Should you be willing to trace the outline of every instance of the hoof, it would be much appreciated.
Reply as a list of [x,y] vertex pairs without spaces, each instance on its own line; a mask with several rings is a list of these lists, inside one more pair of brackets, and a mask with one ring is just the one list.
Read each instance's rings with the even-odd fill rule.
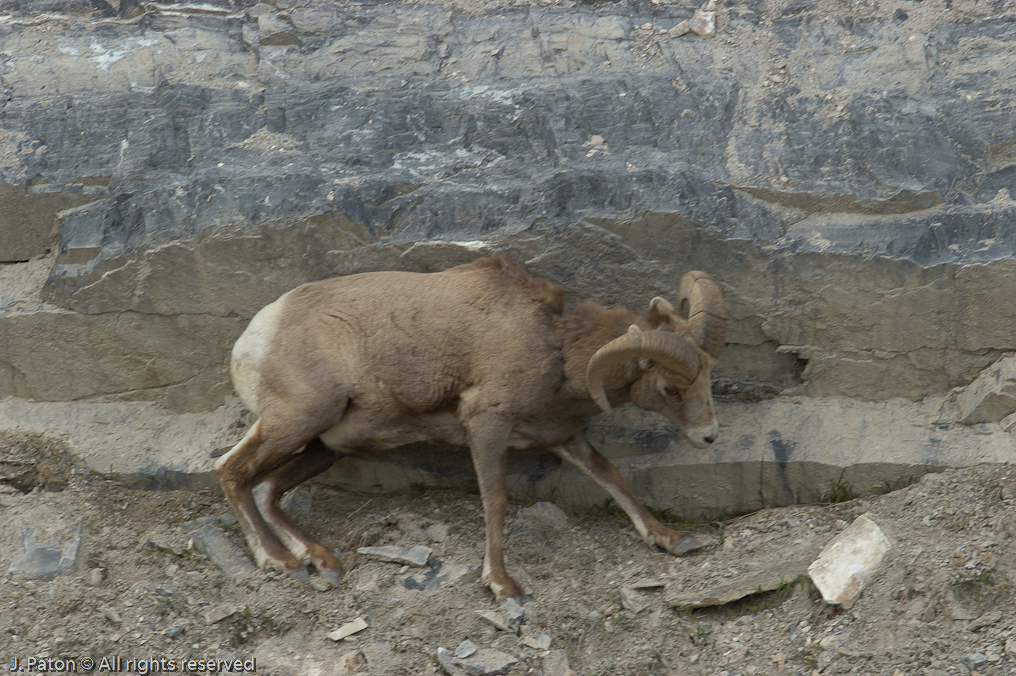
[[310,579],[309,571],[305,568],[299,568],[289,573],[290,578],[303,583],[309,583]]
[[318,569],[318,575],[333,585],[338,586],[342,577],[341,571],[323,568]]
[[702,548],[703,546],[699,541],[692,536],[688,535],[683,538],[673,545],[669,550],[670,553],[675,556],[681,556],[689,552]]

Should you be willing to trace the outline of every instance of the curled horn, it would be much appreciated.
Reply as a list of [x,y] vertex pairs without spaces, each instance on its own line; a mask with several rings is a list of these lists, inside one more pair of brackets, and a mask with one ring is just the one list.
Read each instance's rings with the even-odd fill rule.
[[728,317],[719,288],[709,275],[700,271],[693,271],[685,274],[679,284],[677,296],[679,314],[687,316],[691,337],[699,347],[714,358],[718,357],[725,341],[725,325]]
[[689,385],[696,379],[700,366],[698,353],[694,345],[686,339],[670,331],[658,330],[642,331],[633,324],[628,332],[603,346],[592,356],[587,368],[587,386],[593,400],[606,412],[612,411],[606,396],[604,386],[604,375],[611,366],[628,359],[643,358],[656,362],[668,370],[687,379]]

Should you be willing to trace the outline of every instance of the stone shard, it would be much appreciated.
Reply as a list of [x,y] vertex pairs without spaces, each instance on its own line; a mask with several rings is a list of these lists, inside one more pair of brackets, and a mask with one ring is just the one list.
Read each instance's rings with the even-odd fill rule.
[[362,617],[354,620],[341,626],[326,636],[333,641],[340,641],[367,628],[370,624]]
[[955,397],[960,410],[960,422],[971,425],[980,423],[999,422],[1016,411],[1016,356],[1001,359],[985,370]]
[[552,638],[544,628],[537,636],[523,636],[520,642],[524,645],[535,650],[548,650],[552,642]]
[[475,612],[476,614],[493,625],[500,630],[512,633],[518,633],[520,625],[520,623],[511,621],[502,611],[480,610]]
[[825,547],[819,556],[808,568],[808,573],[826,602],[832,604],[851,605],[877,570],[885,555],[891,548],[891,543],[875,522],[866,515],[861,515]]
[[629,587],[621,587],[618,591],[618,595],[621,605],[626,609],[635,614],[637,614],[649,606],[646,600],[640,593]]
[[406,547],[388,545],[376,547],[362,547],[357,550],[359,554],[382,561],[395,563],[406,564],[420,567],[426,566],[433,550],[428,547],[421,545]]
[[208,608],[201,614],[205,625],[212,625],[224,620],[240,611],[240,607],[234,604],[220,604]]
[[669,605],[682,609],[722,605],[755,593],[770,591],[792,582],[807,572],[807,560],[800,560],[746,576],[734,582],[711,587],[701,592],[682,592],[669,595],[667,601]]
[[213,526],[206,524],[190,532],[196,550],[205,555],[226,575],[236,581],[240,581],[257,570],[242,550],[238,547],[221,531]]
[[518,634],[525,617],[525,612],[521,605],[513,599],[509,599],[500,606],[499,611],[494,611],[486,610],[476,611],[479,616],[492,624],[499,629],[513,633]]
[[457,658],[453,652],[443,648],[438,648],[437,653],[438,662],[449,676],[461,676],[465,674],[469,676],[487,676],[502,675],[519,660],[508,654],[489,648],[479,649],[466,658]]
[[692,31],[688,20],[683,20],[670,29],[669,36],[672,38],[680,37]]

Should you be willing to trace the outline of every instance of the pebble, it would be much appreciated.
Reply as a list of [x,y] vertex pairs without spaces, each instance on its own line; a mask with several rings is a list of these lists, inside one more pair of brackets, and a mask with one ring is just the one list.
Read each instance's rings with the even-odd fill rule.
[[966,654],[961,657],[961,662],[970,669],[977,669],[983,666],[989,661],[985,654],[979,652],[975,653]]
[[232,604],[221,604],[207,609],[201,614],[205,625],[210,625],[215,624],[239,612],[240,607]]
[[320,592],[326,592],[332,589],[334,585],[329,581],[319,576],[315,576],[310,579],[309,583],[311,587]]
[[447,541],[450,531],[450,527],[445,524],[432,524],[425,529],[427,540],[440,543]]
[[89,570],[88,577],[88,583],[92,586],[100,586],[106,580],[106,570],[103,568],[94,568]]
[[122,618],[116,610],[108,606],[99,606],[98,611],[110,621],[118,625],[122,623]]

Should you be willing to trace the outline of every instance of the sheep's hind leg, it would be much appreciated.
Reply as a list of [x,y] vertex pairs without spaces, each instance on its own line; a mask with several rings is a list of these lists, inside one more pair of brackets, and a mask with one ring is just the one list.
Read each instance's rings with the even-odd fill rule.
[[629,517],[642,538],[652,545],[678,556],[702,547],[701,543],[689,534],[667,528],[648,512],[631,494],[617,470],[607,459],[590,445],[581,435],[577,435],[563,445],[553,449],[558,456],[574,464],[608,492],[615,501]]
[[504,527],[507,504],[506,471],[507,438],[510,427],[498,419],[485,425],[478,421],[469,432],[469,444],[475,471],[477,475],[483,504],[486,530],[486,548],[482,572],[484,581],[494,594],[498,603],[512,598],[520,602],[527,601],[519,584],[508,575],[505,565],[503,545]]
[[292,554],[302,561],[310,560],[320,576],[337,586],[342,576],[343,570],[342,562],[290,519],[280,507],[279,501],[286,492],[307,480],[327,470],[340,456],[316,438],[308,443],[303,452],[297,455],[259,480],[253,491],[256,503],[260,512],[269,526]]
[[306,444],[307,440],[292,432],[299,427],[280,428],[267,425],[261,417],[235,447],[216,462],[215,471],[228,501],[237,517],[258,566],[262,569],[272,569],[299,578],[307,579],[306,568],[300,559],[286,549],[268,526],[259,511],[251,490],[262,476],[279,466]]

